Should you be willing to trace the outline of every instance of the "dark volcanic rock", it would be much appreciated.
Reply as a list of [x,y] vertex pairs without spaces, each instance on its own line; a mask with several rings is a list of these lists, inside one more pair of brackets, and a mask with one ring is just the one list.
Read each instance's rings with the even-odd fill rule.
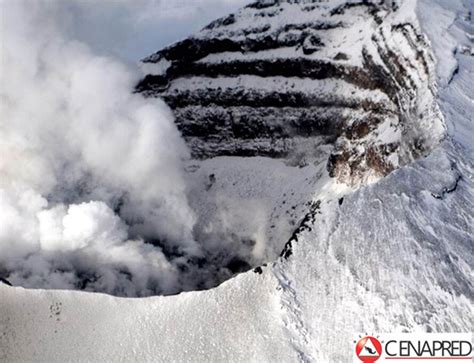
[[222,155],[286,157],[310,143],[312,139],[335,146],[327,164],[330,175],[350,184],[358,184],[374,177],[380,177],[426,153],[435,145],[443,132],[431,86],[433,60],[424,36],[419,32],[417,24],[399,20],[406,9],[400,9],[396,1],[370,1],[260,0],[249,5],[235,14],[214,21],[197,34],[162,50],[142,60],[148,75],[137,85],[137,90],[150,97],[161,97],[174,109],[177,124],[191,147],[194,158],[205,158]]

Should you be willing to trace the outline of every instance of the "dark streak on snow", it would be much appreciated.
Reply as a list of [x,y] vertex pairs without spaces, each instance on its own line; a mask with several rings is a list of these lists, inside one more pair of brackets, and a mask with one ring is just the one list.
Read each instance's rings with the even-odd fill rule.
[[459,65],[456,65],[456,66],[451,75],[448,81],[448,85],[453,81],[454,77],[458,74],[459,70]]
[[288,241],[285,245],[280,255],[281,258],[288,259],[292,254],[292,246],[293,242],[298,242],[298,238],[300,233],[304,231],[311,231],[312,229],[311,225],[312,225],[315,219],[316,214],[318,214],[320,207],[321,202],[319,200],[311,203],[310,210],[305,216],[298,227],[293,233]]
[[442,191],[439,193],[431,193],[432,196],[437,199],[444,199],[445,195],[451,193],[456,190],[460,180],[462,179],[462,175],[458,175],[458,176],[455,181],[454,184],[449,187],[444,187]]

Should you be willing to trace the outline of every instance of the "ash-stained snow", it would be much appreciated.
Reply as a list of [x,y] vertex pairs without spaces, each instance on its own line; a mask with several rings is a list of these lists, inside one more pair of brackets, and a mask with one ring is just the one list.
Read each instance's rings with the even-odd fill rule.
[[[354,334],[361,332],[450,332],[471,331],[474,323],[473,298],[474,187],[473,142],[474,89],[472,82],[474,59],[465,49],[472,46],[473,28],[470,13],[474,4],[469,0],[418,0],[416,13],[430,40],[437,62],[438,102],[448,129],[448,135],[441,144],[426,157],[399,169],[377,182],[354,191],[325,176],[317,186],[305,185],[305,168],[294,177],[300,190],[310,191],[313,201],[320,201],[308,228],[303,228],[290,245],[291,255],[253,272],[242,274],[209,291],[185,293],[176,296],[139,299],[123,299],[97,294],[57,291],[27,290],[0,285],[0,359],[6,361],[97,361],[130,360],[149,361],[267,361],[346,362],[351,360]],[[215,214],[219,192],[232,196],[248,196],[255,189],[261,198],[275,198],[279,182],[267,180],[252,190],[244,184],[245,178],[271,170],[284,173],[286,166],[257,160],[247,163],[245,158],[231,161],[224,158],[204,161],[195,167],[190,166],[192,177],[206,182],[215,197],[202,202],[202,207]],[[291,203],[303,200],[303,193],[296,193]],[[282,175],[280,180],[284,186],[289,175]],[[194,203],[201,203],[198,191]],[[238,176],[231,170],[242,171]]]

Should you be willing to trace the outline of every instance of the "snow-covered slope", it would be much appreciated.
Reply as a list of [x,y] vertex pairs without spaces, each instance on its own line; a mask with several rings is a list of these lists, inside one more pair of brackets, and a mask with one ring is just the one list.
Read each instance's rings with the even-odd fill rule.
[[[298,1],[257,1],[234,14],[214,22],[195,35],[153,54],[141,63],[147,75],[136,88],[149,97],[163,97],[173,109],[178,124],[196,159],[189,166],[189,199],[198,219],[194,229],[196,239],[206,250],[205,264],[212,266],[213,274],[205,272],[204,283],[190,288],[210,287],[239,272],[275,259],[303,220],[315,196],[327,195],[333,198],[348,189],[374,181],[397,168],[426,154],[436,146],[444,133],[444,124],[434,97],[435,91],[434,63],[428,43],[418,26],[412,1],[383,3],[343,1],[324,2]],[[341,185],[333,183],[330,177],[335,177]]]
[[[58,291],[27,290],[0,285],[0,361],[93,361],[116,360],[167,361],[290,361],[351,362],[354,334],[362,332],[427,331],[471,331],[474,323],[473,304],[473,240],[474,181],[473,142],[474,88],[471,83],[474,66],[472,51],[474,31],[470,13],[473,7],[472,0],[419,0],[416,9],[422,28],[430,39],[437,62],[438,101],[448,128],[448,136],[428,156],[395,171],[378,182],[342,196],[340,186],[330,178],[314,188],[312,211],[287,245],[285,256],[266,266],[237,276],[212,290],[180,294],[176,296],[141,299],[122,299],[98,294]],[[203,161],[194,177],[205,179],[217,161]],[[210,183],[210,192],[219,182],[218,174],[215,183]],[[225,193],[233,192],[226,186]]]
[[240,275],[230,283],[225,283],[218,289],[202,292],[188,293],[173,297],[157,297],[142,299],[122,299],[105,295],[67,291],[50,291],[14,289],[10,290],[0,284],[0,361],[5,362],[45,361],[49,362],[82,361],[104,362],[117,361],[197,362],[256,361],[263,359],[270,361],[296,361],[297,355],[287,338],[282,319],[277,280],[271,275],[257,275],[253,273]]

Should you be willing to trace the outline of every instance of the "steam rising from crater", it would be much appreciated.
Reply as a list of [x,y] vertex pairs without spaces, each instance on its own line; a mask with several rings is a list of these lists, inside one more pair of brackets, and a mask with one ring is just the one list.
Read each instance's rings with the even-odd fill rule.
[[[162,97],[174,108],[177,120],[196,156],[252,155],[266,158],[218,158],[188,163],[189,153],[175,126],[171,112],[161,100],[131,93],[141,76],[115,60],[104,56],[98,40],[89,46],[78,40],[93,37],[72,31],[79,24],[71,15],[81,13],[87,18],[96,9],[81,1],[0,1],[2,47],[0,93],[0,274],[15,284],[32,287],[76,288],[130,296],[161,294],[212,287],[237,272],[276,258],[302,219],[312,198],[326,196],[333,198],[330,175],[354,187],[379,178],[431,151],[445,132],[435,99],[434,75],[428,42],[405,14],[413,14],[413,2],[405,2],[403,12],[397,4],[382,4],[374,14],[372,3],[364,3],[365,13],[344,16],[353,6],[305,8],[303,2],[288,2],[285,11],[275,10],[283,23],[263,17],[262,26],[256,28],[250,44],[266,47],[269,36],[282,40],[275,52],[275,59],[285,65],[289,58],[278,50],[291,46],[298,55],[299,43],[306,44],[306,29],[314,25],[329,33],[318,51],[320,58],[306,53],[291,61],[286,73],[273,77],[246,74],[251,61],[257,71],[276,67],[272,59],[253,59],[253,52],[239,52],[249,46],[239,38],[261,10],[250,6],[229,17],[214,22],[195,36],[146,58],[156,71],[162,71],[161,61],[174,66],[166,75],[167,88],[163,89],[163,77],[145,77],[139,88],[149,96]],[[116,20],[114,7],[142,13],[148,0],[133,2],[107,2],[96,6],[110,16],[123,32],[123,20]],[[207,57],[217,56],[220,73],[215,79],[215,67],[188,56],[190,43],[205,51]],[[217,33],[224,41],[237,56],[236,60],[214,47]],[[356,36],[351,54],[341,39]],[[290,44],[279,35],[291,31]],[[335,19],[355,20],[347,27]],[[200,1],[183,0],[178,3],[199,5]],[[286,156],[287,160],[272,160],[268,157]],[[295,44],[293,38],[296,28],[300,34]],[[261,97],[269,104],[262,108]],[[240,0],[221,0],[237,4]]]
[[[0,82],[0,274],[8,276],[13,283],[25,286],[55,288],[82,288],[129,296],[176,292],[183,289],[179,265],[190,259],[200,258],[202,254],[192,235],[195,217],[187,201],[185,184],[182,171],[182,161],[188,158],[188,151],[173,122],[172,112],[159,100],[146,100],[140,95],[130,93],[140,76],[116,60],[95,55],[87,45],[66,37],[64,8],[54,2],[5,2],[0,2],[2,17],[2,48]],[[175,251],[177,258],[170,260],[165,257],[161,248],[145,243],[143,239],[157,241],[164,248]]]

